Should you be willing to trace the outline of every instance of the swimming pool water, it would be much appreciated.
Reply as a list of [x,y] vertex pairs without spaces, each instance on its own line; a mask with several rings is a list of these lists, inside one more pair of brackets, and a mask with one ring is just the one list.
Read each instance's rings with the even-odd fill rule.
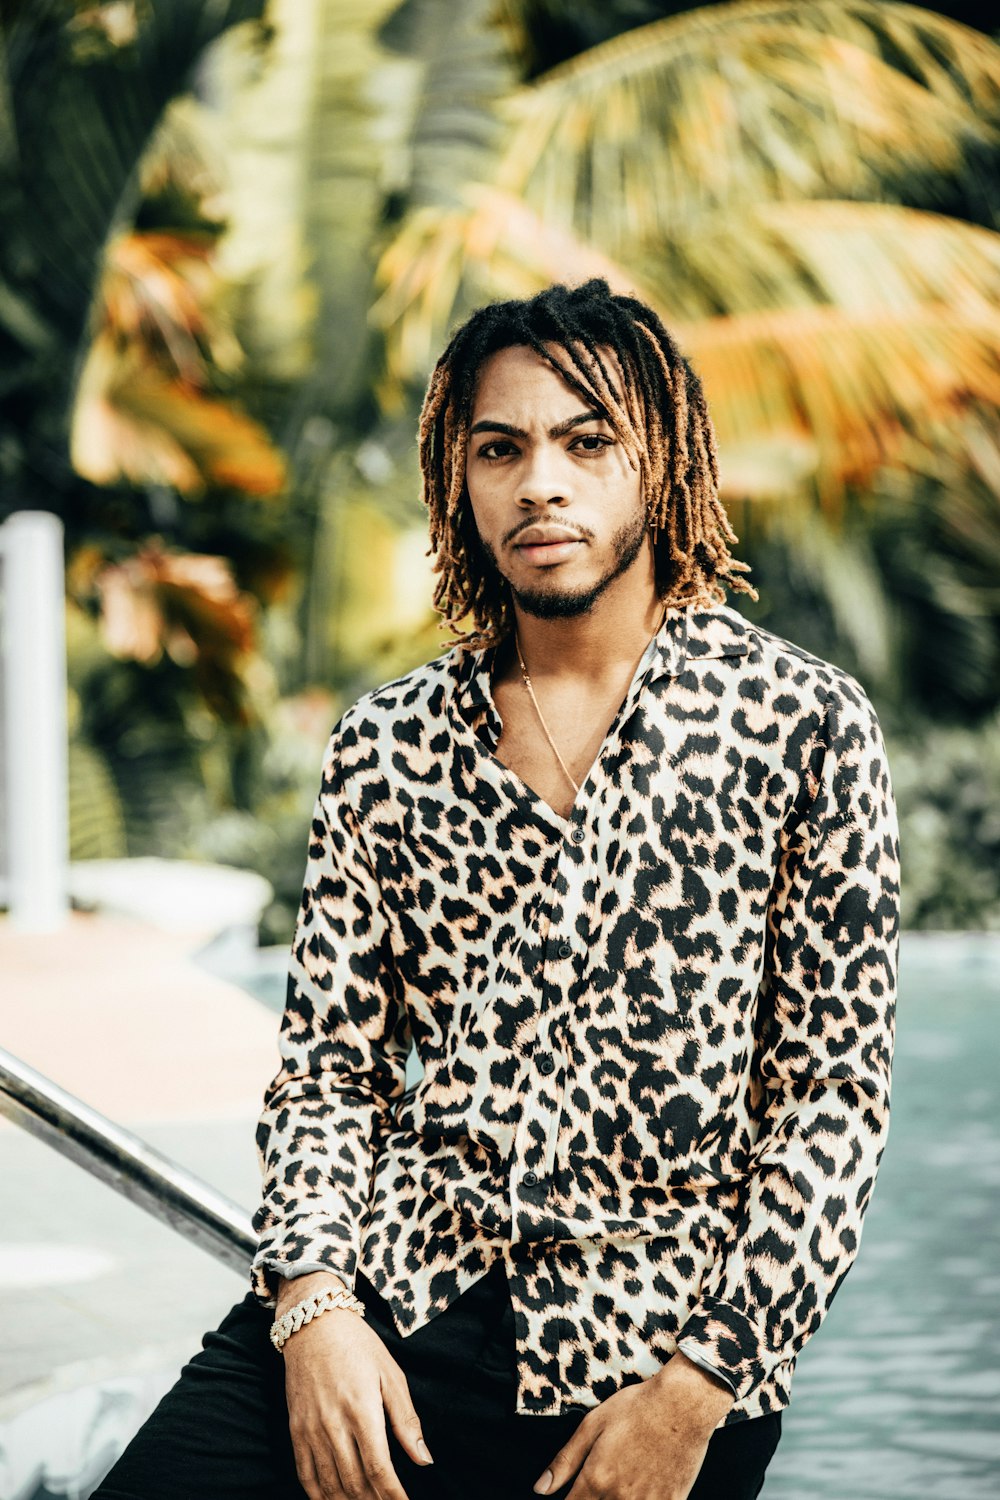
[[1000,1488],[1000,935],[903,935],[891,1131],[864,1230],[860,1252],[823,1325],[801,1354],[782,1436],[764,1491],[768,1500],[998,1500]]

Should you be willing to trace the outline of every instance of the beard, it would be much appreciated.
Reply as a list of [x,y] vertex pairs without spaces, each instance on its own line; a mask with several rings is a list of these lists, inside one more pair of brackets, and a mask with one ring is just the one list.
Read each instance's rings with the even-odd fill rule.
[[[595,583],[585,589],[561,590],[556,586],[525,590],[517,589],[507,579],[513,598],[525,613],[543,619],[569,619],[588,613],[609,586],[632,566],[642,550],[647,534],[647,518],[641,510],[634,519],[623,524],[611,539],[612,562],[607,572]],[[483,540],[482,548],[496,570],[500,572],[495,550]]]

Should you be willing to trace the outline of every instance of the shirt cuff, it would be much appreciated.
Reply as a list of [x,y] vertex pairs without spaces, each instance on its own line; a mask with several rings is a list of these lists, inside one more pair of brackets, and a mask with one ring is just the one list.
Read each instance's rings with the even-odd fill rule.
[[352,1283],[328,1266],[318,1263],[297,1262],[293,1265],[271,1261],[265,1261],[252,1266],[252,1289],[261,1305],[272,1310],[276,1304],[279,1280],[291,1280],[319,1272],[337,1276],[348,1291],[353,1291]]
[[730,1388],[738,1400],[745,1397],[766,1378],[765,1347],[757,1326],[738,1308],[717,1298],[705,1297],[696,1305],[677,1336],[677,1348],[695,1363],[718,1375]]
[[353,1290],[358,1261],[357,1249],[345,1238],[331,1237],[329,1218],[308,1215],[262,1237],[250,1269],[251,1291],[264,1308],[274,1309],[279,1281],[319,1272],[331,1273],[339,1278],[348,1290]]

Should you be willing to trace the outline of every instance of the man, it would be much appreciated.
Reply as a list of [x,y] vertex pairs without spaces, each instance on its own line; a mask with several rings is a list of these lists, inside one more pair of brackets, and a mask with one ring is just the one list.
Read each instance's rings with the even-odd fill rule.
[[456,334],[430,380],[419,437],[440,612],[466,632],[444,656],[361,698],[333,729],[316,804],[281,1037],[283,1066],[269,1089],[258,1135],[265,1180],[252,1293],[207,1341],[99,1495],[449,1497],[568,1495],[574,1500],[742,1500],[760,1493],[797,1359],[854,1259],[887,1128],[898,931],[898,831],[881,733],[869,700],[853,677],[745,620],[724,602],[726,588],[753,594],[718,496],[714,436],[699,383],[654,313],[599,281],[481,310]]

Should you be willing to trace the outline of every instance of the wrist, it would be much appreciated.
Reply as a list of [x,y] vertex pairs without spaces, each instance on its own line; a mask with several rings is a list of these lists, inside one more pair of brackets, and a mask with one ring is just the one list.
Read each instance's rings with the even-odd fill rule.
[[719,1378],[714,1377],[678,1350],[652,1379],[665,1397],[670,1400],[672,1410],[682,1409],[691,1424],[713,1430],[735,1403],[736,1397],[732,1390]]

